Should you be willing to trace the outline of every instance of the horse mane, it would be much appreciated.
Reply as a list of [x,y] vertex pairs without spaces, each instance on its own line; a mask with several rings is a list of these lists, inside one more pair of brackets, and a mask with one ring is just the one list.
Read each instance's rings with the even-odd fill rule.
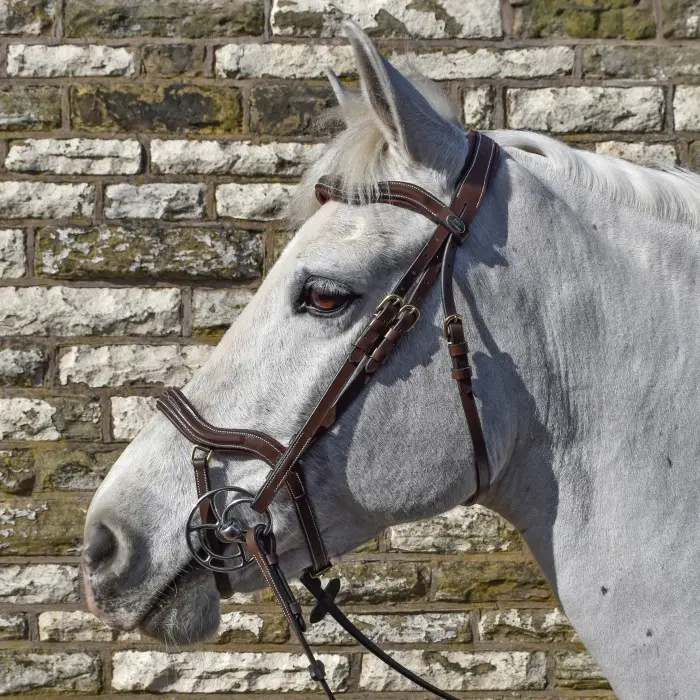
[[[616,201],[663,220],[679,221],[700,228],[700,176],[682,168],[657,164],[645,167],[611,156],[576,149],[545,135],[524,131],[499,130],[487,133],[505,149],[537,154],[544,157],[547,163],[556,173],[587,189],[600,192]],[[324,126],[334,128],[336,132],[319,158],[308,167],[285,213],[286,220],[293,227],[300,225],[319,208],[313,187],[322,175],[338,176],[362,198],[370,199],[376,191],[377,183],[388,176],[386,165],[386,142],[369,111],[359,90],[345,87],[341,105],[325,113],[319,123]],[[410,80],[439,114],[451,122],[460,123],[453,105],[438,86],[412,69]]]

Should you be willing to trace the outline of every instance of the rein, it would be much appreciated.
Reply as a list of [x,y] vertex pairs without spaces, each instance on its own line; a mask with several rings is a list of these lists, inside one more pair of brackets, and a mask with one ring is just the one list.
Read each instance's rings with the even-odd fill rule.
[[[198,499],[187,521],[186,541],[195,561],[213,572],[222,599],[233,594],[228,573],[257,563],[310,663],[309,673],[331,699],[335,698],[326,681],[323,664],[317,660],[304,636],[306,625],[301,609],[279,565],[269,506],[280,489],[285,485],[295,508],[311,561],[299,579],[318,601],[308,617],[312,625],[329,614],[361,645],[411,681],[439,697],[449,700],[458,699],[416,676],[377,647],[336,606],[334,600],[341,587],[338,579],[332,579],[324,589],[318,577],[331,566],[307,491],[300,460],[314,442],[329,430],[374,376],[377,369],[420,318],[419,305],[439,276],[442,295],[443,329],[464,414],[473,445],[476,488],[467,505],[480,501],[488,490],[490,475],[487,451],[472,389],[472,373],[462,317],[457,313],[453,288],[454,255],[457,248],[468,236],[470,226],[480,207],[499,160],[500,149],[490,138],[478,132],[468,132],[469,155],[449,207],[422,188],[409,183],[392,181],[379,183],[376,194],[368,203],[345,191],[340,180],[324,177],[316,184],[316,195],[321,204],[332,200],[348,204],[382,203],[404,208],[423,215],[436,223],[435,231],[406,272],[377,307],[344,362],[301,429],[286,447],[269,435],[255,430],[216,428],[203,419],[179,389],[167,389],[157,401],[157,407],[190,442]],[[248,454],[265,461],[272,470],[256,495],[232,486],[212,489],[209,467],[213,453]],[[234,518],[234,510],[245,504],[257,514],[258,523],[246,528]]]

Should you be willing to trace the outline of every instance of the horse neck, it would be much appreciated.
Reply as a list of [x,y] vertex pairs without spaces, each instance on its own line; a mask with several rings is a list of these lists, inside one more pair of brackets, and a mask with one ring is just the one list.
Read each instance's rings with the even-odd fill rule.
[[[497,187],[503,210],[493,207],[477,231],[467,275],[477,332],[473,341],[478,395],[483,397],[482,416],[489,442],[500,450],[490,505],[518,526],[559,597],[565,611],[622,698],[694,698],[700,683],[700,666],[683,662],[689,645],[679,647],[678,638],[689,640],[697,658],[700,651],[700,604],[695,595],[668,596],[668,581],[697,580],[700,533],[700,435],[695,414],[700,320],[696,309],[700,276],[697,234],[682,224],[662,222],[552,177],[546,168],[532,174],[508,158]],[[495,247],[488,228],[502,231]],[[509,433],[496,436],[488,432],[501,430],[507,419]]]

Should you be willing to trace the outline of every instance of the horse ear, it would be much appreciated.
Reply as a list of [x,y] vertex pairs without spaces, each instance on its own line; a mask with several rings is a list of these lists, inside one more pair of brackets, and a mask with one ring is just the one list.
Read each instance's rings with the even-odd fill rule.
[[345,107],[348,101],[349,91],[338,78],[332,69],[329,66],[324,69],[326,75],[332,88],[339,105],[341,108]]
[[445,149],[449,150],[462,163],[466,155],[466,140],[462,128],[440,115],[424,96],[407,78],[382,56],[359,26],[353,22],[345,21],[344,29],[352,47],[357,62],[363,96],[387,142],[406,158],[431,167],[438,167],[439,163],[445,164]]

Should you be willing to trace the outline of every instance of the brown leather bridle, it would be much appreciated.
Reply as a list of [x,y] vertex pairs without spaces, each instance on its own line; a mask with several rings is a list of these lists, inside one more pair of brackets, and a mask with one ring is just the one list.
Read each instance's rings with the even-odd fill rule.
[[[269,506],[281,487],[286,486],[295,509],[311,560],[300,579],[318,601],[309,618],[313,624],[329,614],[365,647],[413,682],[441,697],[456,700],[452,696],[417,677],[379,649],[352,624],[333,602],[341,584],[334,578],[324,589],[317,577],[331,566],[307,491],[300,460],[314,442],[329,430],[371,379],[405,334],[415,326],[420,316],[419,305],[437,278],[441,278],[444,335],[474,451],[476,489],[468,504],[478,502],[487,492],[490,476],[488,455],[472,389],[472,376],[463,318],[457,314],[453,288],[453,268],[456,248],[468,237],[469,227],[480,208],[499,159],[500,149],[490,138],[479,132],[468,132],[469,155],[449,207],[418,185],[394,181],[380,182],[369,202],[344,189],[341,180],[324,177],[316,184],[316,196],[322,205],[331,200],[353,205],[383,203],[408,209],[434,221],[437,227],[408,270],[384,298],[355,342],[345,361],[300,430],[286,447],[269,435],[255,430],[217,428],[205,421],[179,389],[167,389],[156,405],[193,445],[192,461],[199,498],[188,519],[186,538],[195,561],[213,571],[222,598],[232,594],[228,572],[244,568],[255,560],[309,659],[311,677],[319,682],[329,698],[334,698],[326,682],[322,664],[314,656],[304,636],[305,624],[300,608],[279,565]],[[212,489],[208,462],[214,453],[249,454],[266,462],[272,469],[261,489],[254,495],[234,486]],[[233,515],[234,510],[245,503],[263,520],[245,529]]]

